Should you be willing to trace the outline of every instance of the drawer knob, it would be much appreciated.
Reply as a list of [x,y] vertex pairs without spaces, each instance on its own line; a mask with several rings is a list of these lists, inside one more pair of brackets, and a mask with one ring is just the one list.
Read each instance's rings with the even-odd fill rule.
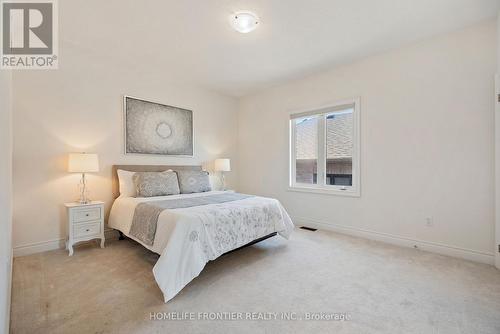
[[86,232],[89,232],[89,229],[86,229]]
[[89,215],[87,212],[86,216],[88,217]]

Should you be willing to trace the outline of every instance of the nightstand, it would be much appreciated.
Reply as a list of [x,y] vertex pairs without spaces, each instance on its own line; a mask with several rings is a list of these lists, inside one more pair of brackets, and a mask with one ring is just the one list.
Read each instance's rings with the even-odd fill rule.
[[81,204],[76,202],[70,203],[66,203],[68,223],[68,231],[69,235],[66,243],[66,247],[69,252],[69,256],[73,256],[73,245],[78,242],[91,240],[94,239],[101,239],[100,246],[104,248],[105,237],[104,236],[104,202],[97,201],[93,201],[87,204]]

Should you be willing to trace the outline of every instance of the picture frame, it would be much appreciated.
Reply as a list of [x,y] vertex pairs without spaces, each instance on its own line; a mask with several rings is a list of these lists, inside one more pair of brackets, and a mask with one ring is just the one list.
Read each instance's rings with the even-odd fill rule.
[[124,94],[123,99],[124,131],[124,146],[125,154],[130,155],[156,155],[174,157],[194,157],[194,114],[192,110],[184,108],[169,105]]

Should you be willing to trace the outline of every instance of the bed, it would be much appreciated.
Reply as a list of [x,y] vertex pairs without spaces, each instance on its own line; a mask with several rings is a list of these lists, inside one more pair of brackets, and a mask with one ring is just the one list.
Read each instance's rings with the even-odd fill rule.
[[[277,234],[288,239],[293,230],[293,224],[289,216],[278,200],[270,198],[240,194],[228,191],[210,191],[198,193],[151,197],[134,197],[120,196],[117,170],[133,172],[158,172],[170,169],[177,172],[186,170],[201,171],[201,166],[163,166],[117,165],[113,167],[113,192],[115,200],[113,204],[108,222],[109,227],[115,229],[160,256],[153,269],[155,279],[163,294],[165,303],[172,299],[191,281],[200,274],[207,262],[214,260],[224,254],[265,239]],[[154,210],[157,215],[146,215],[146,219],[140,220],[141,213]],[[138,223],[147,226],[144,230],[146,236],[137,232]]]

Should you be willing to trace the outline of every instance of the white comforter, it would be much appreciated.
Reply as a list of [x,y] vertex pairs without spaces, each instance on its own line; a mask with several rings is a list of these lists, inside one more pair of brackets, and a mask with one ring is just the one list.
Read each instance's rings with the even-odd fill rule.
[[218,190],[204,193],[176,195],[150,198],[118,198],[113,205],[108,224],[112,228],[120,230],[129,237],[139,242],[145,247],[161,255],[153,269],[154,276],[164,295],[165,303],[173,298],[177,293],[200,273],[207,262],[216,258],[226,252],[244,245],[254,240],[277,231],[281,236],[288,238],[293,230],[293,224],[287,213],[278,201],[274,199],[261,197],[250,197],[245,199],[229,202],[185,208],[164,210],[159,217],[153,246],[146,245],[129,234],[136,206],[143,202],[165,200],[174,200],[187,197],[207,196],[224,193]]

